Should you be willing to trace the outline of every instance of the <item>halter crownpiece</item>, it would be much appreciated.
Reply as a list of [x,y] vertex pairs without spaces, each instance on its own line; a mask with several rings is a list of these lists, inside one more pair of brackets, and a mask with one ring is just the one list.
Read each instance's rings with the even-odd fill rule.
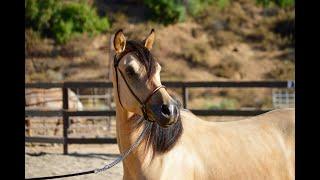
[[[127,86],[131,93],[139,103],[144,119],[151,122],[155,122],[152,120],[150,120],[147,114],[147,111],[146,106],[148,102],[155,93],[162,88],[166,88],[165,87],[164,85],[161,85],[155,88],[147,97],[145,101],[141,101],[140,99],[134,92],[131,88],[127,81],[122,72],[118,67],[120,61],[125,54],[123,54],[118,60],[115,54],[114,57],[114,65],[116,76],[116,83],[117,89],[118,99],[123,109],[124,107],[122,104],[119,92],[118,72],[119,71]],[[132,51],[128,51],[126,54],[130,52]]]

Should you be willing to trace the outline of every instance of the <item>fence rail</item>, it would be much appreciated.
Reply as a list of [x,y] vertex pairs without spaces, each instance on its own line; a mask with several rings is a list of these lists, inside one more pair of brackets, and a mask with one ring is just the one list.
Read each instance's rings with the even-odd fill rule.
[[[213,87],[234,88],[295,88],[295,81],[200,81],[202,82],[196,81],[190,81],[186,82],[182,81],[164,81],[162,84],[168,87],[173,88],[181,88],[186,87],[190,88],[201,87]],[[94,82],[76,82],[50,83],[46,82],[32,83],[26,83],[24,88],[64,88],[62,87],[69,88],[113,88],[112,82],[100,81]]]
[[[62,110],[52,111],[32,110],[25,110],[25,116],[32,117],[56,117],[63,116],[63,113],[66,113],[69,117],[76,116],[84,116],[88,117],[97,116],[115,116],[117,112],[113,111],[104,110],[102,111],[66,111]],[[261,114],[269,111],[271,110],[209,110],[191,109],[190,111],[196,115],[203,116],[253,116]]]
[[[35,110],[25,110],[25,117],[63,117],[63,138],[41,137],[25,137],[25,142],[36,143],[63,143],[63,150],[64,154],[68,154],[68,144],[95,144],[116,143],[116,138],[72,138],[68,137],[69,117],[76,116],[115,116],[116,112],[111,110],[95,111],[73,111],[69,110],[68,92],[68,88],[111,88],[113,87],[111,82],[74,82],[52,83],[26,83],[24,88],[40,88],[44,89],[53,88],[61,88],[62,92],[63,108],[60,110],[51,111]],[[187,108],[188,98],[188,88],[259,88],[282,88],[295,89],[295,81],[219,81],[197,82],[167,81],[162,84],[169,88],[181,88],[183,104],[184,108]],[[206,110],[190,109],[195,115],[206,116],[252,116],[262,114],[271,110]]]

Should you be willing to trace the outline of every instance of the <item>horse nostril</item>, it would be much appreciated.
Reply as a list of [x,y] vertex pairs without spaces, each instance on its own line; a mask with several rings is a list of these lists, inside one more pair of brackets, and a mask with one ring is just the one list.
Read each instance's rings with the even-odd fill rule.
[[166,116],[168,116],[166,117],[170,116],[171,113],[170,112],[168,105],[163,104],[161,107],[161,113]]

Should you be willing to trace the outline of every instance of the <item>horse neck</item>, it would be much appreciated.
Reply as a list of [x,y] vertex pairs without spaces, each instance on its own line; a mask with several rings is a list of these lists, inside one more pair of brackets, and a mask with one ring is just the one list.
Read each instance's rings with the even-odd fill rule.
[[[135,136],[137,130],[133,128],[133,122],[129,120],[131,116],[135,115],[134,114],[122,108],[118,100],[116,100],[116,127],[117,139],[120,152],[122,153],[132,145],[131,139]],[[118,97],[117,95],[114,97]]]
[[[120,153],[122,153],[130,148],[135,142],[142,131],[142,130],[144,126],[140,128],[135,127],[135,120],[133,119],[129,119],[135,114],[124,109],[121,105],[118,99],[117,91],[118,90],[114,89],[114,96],[116,104],[116,127],[117,141]],[[132,175],[135,176],[134,174],[140,174],[138,173],[142,171],[142,165],[145,161],[146,153],[144,150],[144,143],[141,143],[138,147],[133,150],[123,162],[124,172]],[[114,87],[116,87],[116,85],[114,82]],[[130,164],[130,169],[129,167]]]

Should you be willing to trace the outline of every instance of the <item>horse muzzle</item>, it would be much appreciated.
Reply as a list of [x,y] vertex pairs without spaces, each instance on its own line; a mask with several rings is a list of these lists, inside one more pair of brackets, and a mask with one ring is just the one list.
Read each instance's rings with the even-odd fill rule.
[[160,125],[160,126],[165,128],[170,126],[175,123],[176,123],[180,115],[180,111],[178,107],[179,106],[175,104],[177,103],[167,103],[169,104],[155,105],[151,105],[151,109],[150,118]]

